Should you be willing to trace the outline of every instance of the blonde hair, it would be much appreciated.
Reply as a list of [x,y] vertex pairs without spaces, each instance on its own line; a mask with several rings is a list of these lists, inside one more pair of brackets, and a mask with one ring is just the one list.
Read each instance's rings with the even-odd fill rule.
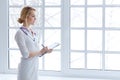
[[18,18],[18,22],[21,24],[24,22],[27,17],[31,12],[33,9],[35,12],[35,9],[29,6],[27,6],[23,8],[20,15],[20,18]]

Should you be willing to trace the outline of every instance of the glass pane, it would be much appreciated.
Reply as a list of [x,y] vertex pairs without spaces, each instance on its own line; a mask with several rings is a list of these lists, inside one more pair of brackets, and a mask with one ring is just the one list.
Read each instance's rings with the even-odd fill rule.
[[101,59],[102,55],[99,53],[88,53],[87,56],[87,68],[90,69],[101,69],[102,67],[102,57]]
[[15,7],[15,5],[20,6],[24,5],[24,0],[9,0],[9,5],[12,6],[14,5]]
[[[54,42],[58,42],[61,43],[61,35],[60,30],[56,29],[51,29],[53,30],[47,29],[45,31],[45,38],[44,43],[47,47],[48,46],[54,43]],[[57,47],[56,48],[56,49],[60,49],[60,46],[59,46]]]
[[18,29],[9,29],[9,48],[18,48],[17,44],[15,40],[15,34],[17,30]]
[[20,54],[19,50],[10,50],[9,53],[9,59],[8,57],[9,61],[9,68],[12,69],[17,69],[18,68],[18,64],[19,64],[21,58],[21,54]]
[[87,17],[87,26],[90,27],[102,27],[102,8],[88,8]]
[[22,8],[9,8],[9,26],[12,27],[17,27],[21,25],[16,21],[18,20],[21,9]]
[[46,54],[44,60],[45,58],[45,63],[44,61],[45,64],[45,68],[44,66],[45,70],[53,70],[60,71],[61,69],[61,56],[60,52],[53,51],[52,53],[48,54]]
[[105,36],[106,40],[105,38],[105,43],[106,47],[105,45],[105,50],[110,51],[120,51],[120,44],[119,46],[120,42],[120,36],[119,38],[120,34],[120,31],[106,31],[106,34],[105,32],[106,35]]
[[120,61],[119,63],[120,59],[120,54],[105,54],[105,69],[114,70],[120,70]]
[[120,4],[120,0],[105,0],[105,3],[109,5],[116,4]]
[[61,12],[60,8],[45,8],[45,27],[60,27],[61,25]]
[[103,4],[103,0],[87,0],[88,5],[99,5]]
[[85,4],[85,0],[70,0],[71,5],[84,5]]
[[87,49],[90,50],[102,50],[102,31],[98,30],[88,30],[87,35]]
[[107,27],[120,27],[120,23],[118,19],[120,19],[120,15],[117,14],[120,14],[120,8],[119,7],[115,8],[111,8],[113,7],[109,8],[106,8],[106,11],[105,16],[106,14],[105,21],[106,22],[105,25]]
[[85,68],[85,54],[83,53],[71,52],[70,61],[70,68]]
[[33,5],[37,6],[42,4],[42,0],[26,0],[27,5]]
[[71,39],[70,37],[71,41],[71,49],[74,50],[84,50],[85,42],[85,37],[84,39],[85,33],[84,35],[84,30],[71,30]]
[[84,27],[85,25],[85,21],[84,23],[85,19],[84,21],[85,17],[84,13],[85,15],[84,8],[71,8],[71,18],[70,16],[71,20],[71,27]]
[[61,5],[61,0],[45,0],[45,5]]

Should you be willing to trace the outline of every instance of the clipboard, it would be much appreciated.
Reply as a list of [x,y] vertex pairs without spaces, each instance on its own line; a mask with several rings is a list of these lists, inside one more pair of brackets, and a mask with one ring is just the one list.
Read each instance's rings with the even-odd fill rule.
[[53,49],[59,46],[61,44],[57,42],[55,42],[49,46],[48,47],[49,49]]

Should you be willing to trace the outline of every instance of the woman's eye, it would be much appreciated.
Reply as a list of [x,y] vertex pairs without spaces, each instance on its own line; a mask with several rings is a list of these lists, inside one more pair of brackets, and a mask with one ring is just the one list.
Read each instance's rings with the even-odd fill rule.
[[34,17],[36,16],[31,16]]

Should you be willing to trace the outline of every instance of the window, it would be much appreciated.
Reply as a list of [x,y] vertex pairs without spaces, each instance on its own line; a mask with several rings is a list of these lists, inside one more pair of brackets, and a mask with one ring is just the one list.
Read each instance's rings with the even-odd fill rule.
[[[35,7],[37,10],[37,20],[35,26],[34,24],[34,29],[39,33],[42,35],[39,35],[41,43],[45,43],[47,45],[51,44],[51,43],[56,41],[61,43],[61,46],[57,47],[52,54],[53,55],[46,55],[39,60],[40,64],[39,70],[42,71],[57,71],[61,73],[62,75],[62,72],[68,74],[78,74],[79,77],[79,73],[85,75],[83,74],[97,75],[99,76],[99,71],[100,71],[105,74],[102,75],[104,76],[106,75],[107,71],[110,71],[111,75],[115,72],[120,70],[120,62],[119,64],[120,58],[119,60],[120,54],[120,36],[119,38],[120,32],[120,24],[118,19],[120,18],[119,13],[120,13],[119,8],[120,10],[120,1],[118,0],[22,0],[24,1],[9,0],[9,33],[8,38],[9,45],[8,49],[9,59],[9,69],[16,69],[17,67],[18,66],[13,64],[18,64],[20,60],[20,53],[18,48],[14,40],[14,35],[16,31],[21,25],[17,23],[17,20],[19,16],[20,11],[22,7],[20,6],[29,5]],[[115,73],[115,76],[117,76],[118,73]],[[50,62],[54,63],[52,64],[52,66]],[[90,72],[88,71],[92,71],[92,73]],[[96,72],[94,73],[95,70]]]
[[120,70],[119,58],[120,56],[120,48],[119,43],[120,37],[117,36],[120,35],[120,30],[119,32],[120,26],[120,24],[118,18],[120,18],[120,16],[118,15],[116,15],[120,13],[119,9],[120,7],[117,6],[120,1],[118,0],[87,0],[87,3],[86,0],[70,0],[70,40],[70,62],[70,68],[75,69],[77,68],[82,69],[86,69],[91,70],[89,69],[102,70]]

